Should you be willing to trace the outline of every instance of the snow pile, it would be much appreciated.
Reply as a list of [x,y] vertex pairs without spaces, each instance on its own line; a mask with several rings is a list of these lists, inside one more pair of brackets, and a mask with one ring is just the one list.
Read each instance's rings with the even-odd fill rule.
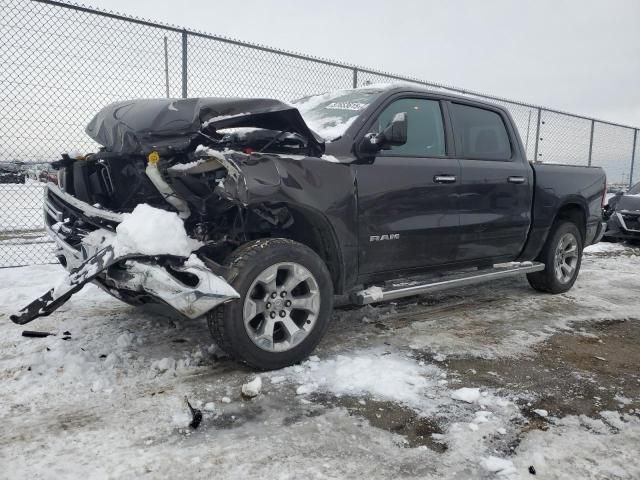
[[159,373],[164,373],[170,371],[176,370],[176,362],[173,358],[165,357],[160,360],[152,362],[151,368]]
[[425,392],[439,388],[438,381],[442,372],[439,368],[431,365],[420,365],[413,360],[396,354],[379,354],[368,352],[358,352],[351,356],[339,355],[332,359],[313,362],[309,361],[303,363],[302,366],[290,367],[284,371],[292,374],[292,379],[300,385],[295,393],[302,395],[318,390],[326,391],[340,395],[369,395],[378,399],[394,401],[419,408],[425,404]]
[[378,301],[383,299],[383,291],[381,287],[376,286],[372,286],[358,293],[361,295],[366,296],[370,296],[372,301]]
[[256,397],[260,392],[262,388],[262,380],[260,376],[256,376],[254,379],[242,385],[241,391],[244,396],[250,398]]
[[183,222],[176,213],[152,207],[146,204],[138,204],[131,214],[123,214],[124,221],[117,226],[114,246],[115,256],[120,256],[133,253],[138,253],[146,255],[158,255],[163,254],[189,257],[191,252],[199,248],[202,244],[187,235]]
[[472,388],[464,387],[459,389],[452,392],[451,394],[451,398],[468,403],[474,403],[478,401],[481,396],[479,388]]
[[586,254],[609,253],[610,252],[621,252],[627,250],[627,248],[624,244],[605,242],[601,242],[596,244],[585,247],[583,253]]
[[488,471],[494,473],[501,475],[510,475],[516,473],[515,467],[512,461],[493,456],[490,456],[481,462],[483,467]]
[[[531,464],[541,478],[640,478],[640,464],[637,460],[640,441],[640,418],[634,415],[621,414],[616,412],[600,412],[600,418],[595,419],[584,416],[570,416],[557,420],[547,431],[535,430],[528,432],[517,449],[513,462],[520,472],[525,472]],[[561,474],[566,471],[566,477]]]

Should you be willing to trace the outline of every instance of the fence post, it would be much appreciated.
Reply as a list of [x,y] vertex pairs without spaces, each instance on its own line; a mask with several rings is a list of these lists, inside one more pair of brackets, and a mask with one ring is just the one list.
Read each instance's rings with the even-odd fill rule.
[[166,94],[166,98],[170,98],[169,77],[168,56],[168,41],[167,36],[164,36],[164,48],[165,70],[165,78]]
[[634,129],[633,151],[632,149],[631,166],[630,173],[629,186],[630,188],[633,184],[633,179],[635,158],[635,154],[637,145],[638,129]]
[[188,70],[187,55],[188,35],[186,30],[183,30],[182,33],[182,98],[187,98],[188,94]]
[[590,136],[589,147],[588,162],[588,166],[592,166],[592,156],[593,144],[594,128],[594,124],[595,124],[594,120],[591,120]]
[[539,107],[537,110],[537,116],[536,135],[536,139],[534,153],[534,162],[538,162],[538,154],[540,137],[541,115],[541,110]]
[[353,88],[357,88],[358,86],[358,69],[354,68],[353,71]]

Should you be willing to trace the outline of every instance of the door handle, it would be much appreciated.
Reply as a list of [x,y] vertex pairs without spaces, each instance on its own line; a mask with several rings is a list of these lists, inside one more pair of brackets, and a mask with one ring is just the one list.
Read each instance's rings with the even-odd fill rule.
[[517,184],[521,184],[525,183],[525,178],[521,176],[511,176],[507,178],[509,183]]
[[457,179],[456,180],[456,176],[452,175],[435,175],[433,179],[434,183],[447,184],[455,183]]

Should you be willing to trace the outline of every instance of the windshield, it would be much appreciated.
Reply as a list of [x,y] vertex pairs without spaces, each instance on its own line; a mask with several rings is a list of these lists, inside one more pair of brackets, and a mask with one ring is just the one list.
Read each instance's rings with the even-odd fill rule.
[[342,136],[348,127],[355,121],[362,111],[374,101],[384,90],[377,88],[361,88],[352,90],[342,90],[330,92],[324,94],[306,97],[291,102],[300,112],[308,126],[327,141],[335,140]]
[[627,193],[629,195],[636,195],[640,194],[640,182],[638,183],[637,183],[630,188]]

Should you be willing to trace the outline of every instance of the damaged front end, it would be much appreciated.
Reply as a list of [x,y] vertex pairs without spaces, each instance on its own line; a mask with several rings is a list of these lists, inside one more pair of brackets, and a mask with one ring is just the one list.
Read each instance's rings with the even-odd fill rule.
[[[56,257],[70,273],[65,282],[47,292],[11,318],[15,323],[24,324],[54,311],[87,283],[94,283],[115,297],[132,304],[157,303],[168,305],[186,317],[197,318],[224,302],[239,298],[238,294],[225,280],[224,260],[230,252],[253,237],[276,235],[292,223],[291,213],[276,200],[282,177],[273,160],[278,157],[322,156],[325,146],[306,125],[296,108],[275,100],[251,99],[186,99],[182,100],[144,100],[118,103],[104,108],[87,127],[87,133],[104,147],[95,153],[74,158],[67,155],[53,165],[58,171],[58,185],[49,184],[45,192],[45,227],[57,246]],[[119,252],[114,244],[119,224],[140,204],[176,213],[182,219],[187,234],[201,245],[190,255],[167,254],[160,249],[152,254],[135,251]],[[252,203],[252,197],[273,198],[273,202]],[[162,237],[162,224],[157,230]],[[245,175],[248,167],[253,175]]]
[[224,268],[208,260],[206,264],[194,254],[187,258],[171,255],[149,255],[132,252],[119,252],[109,240],[113,238],[116,227],[122,220],[122,215],[83,203],[51,183],[45,190],[45,223],[47,231],[56,243],[56,256],[69,273],[62,283],[54,287],[10,318],[14,323],[25,324],[41,316],[48,316],[88,283],[95,283],[108,293],[124,301],[135,304],[158,303],[167,305],[188,318],[198,318],[221,303],[238,297],[237,293],[223,278]]

